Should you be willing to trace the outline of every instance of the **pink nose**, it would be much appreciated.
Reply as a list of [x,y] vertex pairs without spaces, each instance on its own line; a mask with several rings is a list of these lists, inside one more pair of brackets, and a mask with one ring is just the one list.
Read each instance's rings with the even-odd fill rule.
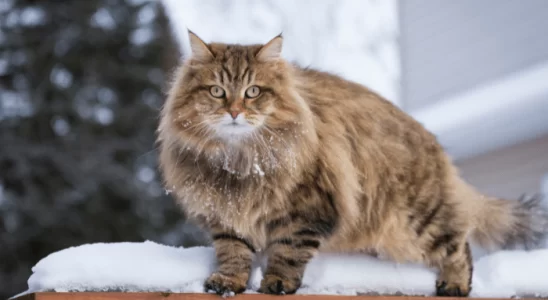
[[240,112],[236,111],[231,111],[230,114],[234,120],[235,119],[236,119]]

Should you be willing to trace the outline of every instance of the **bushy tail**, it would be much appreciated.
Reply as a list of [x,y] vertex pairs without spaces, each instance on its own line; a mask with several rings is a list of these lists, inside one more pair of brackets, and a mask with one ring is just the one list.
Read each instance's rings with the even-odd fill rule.
[[543,246],[548,235],[548,209],[542,203],[542,197],[539,195],[528,198],[524,196],[517,200],[510,200],[491,198],[483,196],[479,197],[476,208],[475,227],[472,233],[472,241],[477,243],[482,247],[488,250],[505,249],[533,249]]

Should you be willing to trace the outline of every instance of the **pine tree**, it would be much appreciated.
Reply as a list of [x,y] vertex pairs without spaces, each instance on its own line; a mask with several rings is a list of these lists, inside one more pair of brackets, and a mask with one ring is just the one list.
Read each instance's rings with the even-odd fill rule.
[[24,290],[33,265],[51,252],[86,243],[151,240],[174,245],[191,245],[203,242],[199,233],[184,223],[184,219],[162,187],[157,168],[157,155],[154,142],[159,110],[163,102],[165,83],[176,63],[179,55],[160,4],[156,1],[142,0],[59,0],[44,1],[22,0],[0,0],[0,262],[0,299]]

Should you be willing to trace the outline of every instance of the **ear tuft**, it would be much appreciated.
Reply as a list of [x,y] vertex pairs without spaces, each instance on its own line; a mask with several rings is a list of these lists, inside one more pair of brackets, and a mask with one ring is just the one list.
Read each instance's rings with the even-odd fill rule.
[[280,59],[282,50],[283,40],[282,34],[280,33],[279,35],[275,37],[263,46],[259,51],[256,56],[256,58],[260,61],[265,62]]
[[194,33],[192,31],[188,30],[189,39],[190,43],[191,51],[192,51],[191,58],[198,61],[205,62],[211,61],[214,57],[207,44]]

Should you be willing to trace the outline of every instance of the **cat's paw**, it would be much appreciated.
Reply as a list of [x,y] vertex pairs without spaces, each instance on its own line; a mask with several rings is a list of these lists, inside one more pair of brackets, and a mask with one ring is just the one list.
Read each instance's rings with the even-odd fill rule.
[[241,293],[245,291],[247,282],[239,277],[231,276],[227,276],[217,272],[212,274],[205,282],[204,285],[205,292],[210,293],[215,293],[219,295],[228,296],[232,296],[235,294]]
[[274,275],[266,274],[261,283],[261,286],[259,290],[260,293],[273,294],[279,295],[290,294],[294,294],[301,284],[300,280],[291,280]]
[[436,284],[436,296],[445,297],[467,297],[470,291],[470,287],[468,286],[461,286],[457,284],[453,283],[448,283],[444,281],[437,281]]

